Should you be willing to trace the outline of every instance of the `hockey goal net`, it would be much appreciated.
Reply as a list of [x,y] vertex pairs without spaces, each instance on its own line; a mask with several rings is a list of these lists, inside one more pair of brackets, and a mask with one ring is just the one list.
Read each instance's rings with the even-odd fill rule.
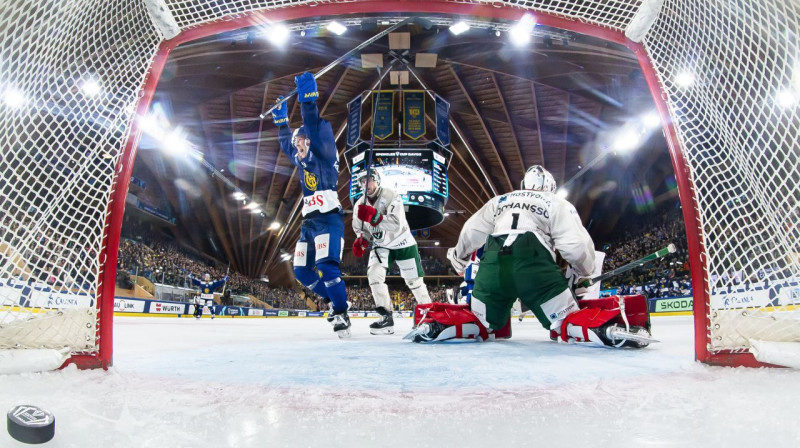
[[[362,1],[172,0],[42,0],[34,2],[0,1],[0,330],[0,354],[46,348],[84,367],[108,366],[111,361],[111,332],[116,256],[124,202],[136,148],[136,117],[145,113],[167,53],[177,44],[209,34],[250,25],[255,14],[274,20],[318,20],[319,16],[404,11],[425,15],[467,15],[510,22],[529,10],[542,23],[627,43],[639,56],[662,115],[671,119],[666,129],[680,191],[690,248],[696,315],[697,359],[720,364],[755,364],[750,348],[761,343],[795,344],[800,341],[795,307],[800,303],[798,284],[800,243],[798,225],[800,122],[797,103],[800,93],[799,10],[795,3],[775,0],[711,1],[681,0],[521,0],[408,2],[399,0]],[[641,43],[627,41],[624,34],[650,14]]]

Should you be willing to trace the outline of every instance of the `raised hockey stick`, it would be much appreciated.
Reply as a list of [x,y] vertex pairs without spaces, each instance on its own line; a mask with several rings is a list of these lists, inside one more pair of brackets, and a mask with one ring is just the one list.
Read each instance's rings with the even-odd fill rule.
[[[407,24],[414,22],[415,18],[409,17],[393,25],[360,44],[321,69],[316,73],[314,75],[314,79],[317,79],[344,61],[350,56],[368,46],[384,36]],[[297,89],[295,88],[286,94],[283,99],[275,103],[267,110],[259,115],[259,119],[264,120],[272,111],[297,93]]]
[[589,285],[584,285],[587,286],[599,282],[636,268],[655,260],[677,251],[675,244],[670,243],[668,246],[646,256],[613,270],[598,276],[591,278]]

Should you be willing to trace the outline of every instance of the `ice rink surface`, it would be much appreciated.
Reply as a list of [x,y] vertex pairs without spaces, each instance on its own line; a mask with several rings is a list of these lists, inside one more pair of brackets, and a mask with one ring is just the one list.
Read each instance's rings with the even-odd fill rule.
[[[411,319],[397,319],[395,336],[371,336],[367,330],[372,319],[353,319],[353,339],[338,340],[327,322],[321,318],[210,319],[115,317],[114,366],[108,371],[79,371],[73,368],[49,373],[0,376],[0,410],[6,411],[16,404],[33,404],[49,410],[56,416],[56,436],[46,447],[440,447],[532,447],[537,446],[606,447],[795,447],[800,446],[800,371],[785,369],[712,368],[694,362],[692,317],[654,317],[653,332],[662,342],[642,350],[613,349],[583,345],[555,344],[535,320],[513,321],[513,339],[501,342],[416,344],[400,339],[411,328]],[[0,447],[29,446],[16,442],[4,431],[0,431]]]

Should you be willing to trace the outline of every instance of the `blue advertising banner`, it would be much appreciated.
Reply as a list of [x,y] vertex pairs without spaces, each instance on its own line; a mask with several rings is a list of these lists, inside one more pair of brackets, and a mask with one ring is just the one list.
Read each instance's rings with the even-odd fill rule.
[[436,132],[436,136],[439,140],[442,146],[450,146],[449,119],[449,112],[450,104],[437,94],[435,98]]
[[372,126],[372,130],[374,137],[380,140],[384,140],[393,134],[394,126],[394,91],[378,91],[373,93],[374,97],[373,101],[377,102],[373,105],[375,116]]
[[361,96],[359,96],[349,102],[348,105],[347,132],[346,143],[348,147],[356,146],[360,138],[361,122]]
[[403,118],[403,134],[414,140],[424,136],[426,131],[424,91],[402,91]]
[[130,183],[139,187],[144,190],[146,189],[147,185],[145,181],[140,179],[133,176],[131,176],[130,181]]

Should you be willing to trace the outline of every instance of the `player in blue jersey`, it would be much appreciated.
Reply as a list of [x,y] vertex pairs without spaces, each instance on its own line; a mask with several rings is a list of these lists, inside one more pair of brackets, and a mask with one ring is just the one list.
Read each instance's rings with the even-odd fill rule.
[[299,240],[295,248],[294,271],[297,280],[332,304],[331,323],[340,338],[350,337],[350,322],[347,312],[347,295],[339,266],[342,253],[344,226],[342,215],[342,207],[338,199],[337,186],[339,171],[338,153],[331,124],[326,120],[320,118],[316,102],[319,96],[315,79],[312,74],[306,72],[295,78],[303,125],[292,132],[289,127],[288,111],[286,101],[272,111],[273,120],[279,129],[278,135],[281,149],[297,168],[301,183],[303,198],[302,214],[303,218]]
[[201,292],[199,296],[195,300],[195,311],[194,316],[199,319],[202,315],[202,311],[204,306],[208,307],[210,311],[212,320],[215,316],[214,299],[214,290],[222,286],[228,281],[229,277],[227,276],[222,279],[212,283],[210,276],[207,272],[203,277],[202,281],[197,279],[192,273],[189,277],[193,284],[199,287]]

